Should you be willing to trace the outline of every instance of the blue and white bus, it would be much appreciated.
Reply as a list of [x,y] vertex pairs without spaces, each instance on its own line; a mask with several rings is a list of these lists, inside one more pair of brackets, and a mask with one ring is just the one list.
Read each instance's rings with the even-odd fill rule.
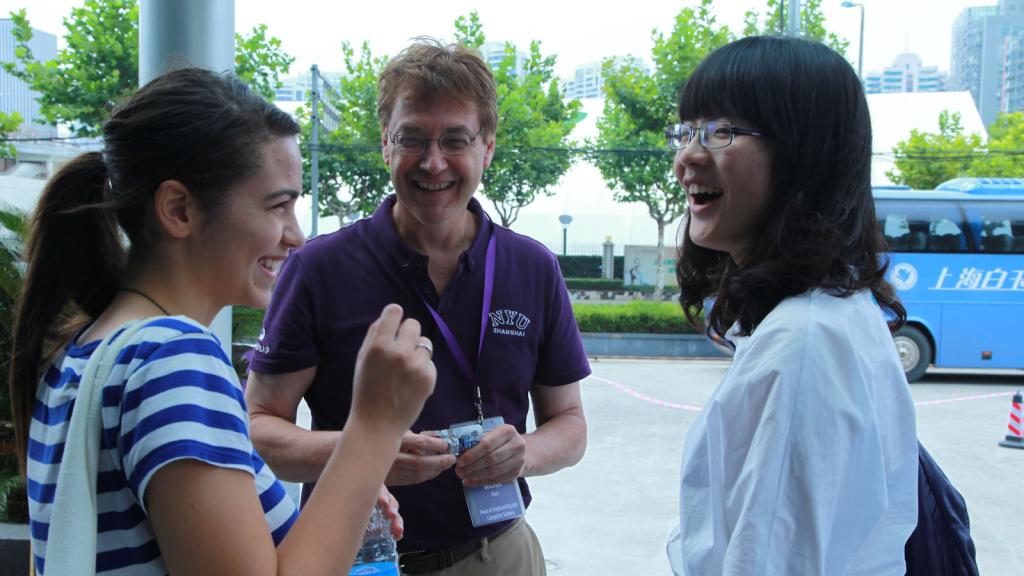
[[893,335],[909,382],[920,379],[930,364],[944,368],[1024,368],[1024,179],[994,178],[960,178],[943,183],[934,191],[875,189],[876,213],[891,251],[888,277],[908,312],[907,324]]

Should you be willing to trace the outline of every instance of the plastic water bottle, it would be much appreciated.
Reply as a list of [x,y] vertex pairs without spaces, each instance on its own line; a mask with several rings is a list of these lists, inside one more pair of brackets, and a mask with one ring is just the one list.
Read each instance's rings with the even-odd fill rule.
[[396,542],[391,532],[391,522],[385,515],[380,506],[375,506],[365,533],[363,543],[357,554],[349,576],[379,575],[384,576],[399,576],[398,556],[396,546]]

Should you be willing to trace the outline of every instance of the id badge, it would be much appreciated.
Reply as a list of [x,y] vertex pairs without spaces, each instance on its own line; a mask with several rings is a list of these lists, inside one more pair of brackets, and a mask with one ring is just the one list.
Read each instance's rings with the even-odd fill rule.
[[[474,527],[480,527],[524,516],[524,506],[518,481],[513,480],[509,482],[470,487],[463,486],[464,493],[471,521]],[[476,421],[466,422],[452,425],[444,436],[448,442],[452,453],[456,456],[478,444],[483,434],[504,423],[503,418],[498,416],[484,419],[482,425]]]

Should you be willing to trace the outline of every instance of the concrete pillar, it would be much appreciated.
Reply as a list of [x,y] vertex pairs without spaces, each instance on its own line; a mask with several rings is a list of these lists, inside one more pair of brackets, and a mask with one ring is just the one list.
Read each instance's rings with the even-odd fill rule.
[[603,243],[602,266],[602,278],[609,279],[614,279],[614,244],[611,240],[611,236],[606,236],[605,242]]
[[[234,71],[234,0],[141,0],[139,4],[139,86],[144,85],[167,70],[188,66],[200,67],[219,72]],[[227,355],[231,358],[232,332],[231,307],[226,307],[217,314],[210,326],[222,344]]]
[[787,35],[801,37],[801,17],[800,13],[801,7],[801,0],[788,0],[788,15]]
[[169,69],[188,65],[205,68],[219,72],[234,71],[234,0],[141,0],[139,7],[139,81],[140,87]]

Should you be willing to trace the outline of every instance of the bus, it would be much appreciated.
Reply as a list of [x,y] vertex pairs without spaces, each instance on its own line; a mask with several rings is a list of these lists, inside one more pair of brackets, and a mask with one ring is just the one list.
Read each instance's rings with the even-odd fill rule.
[[907,310],[907,324],[893,335],[909,383],[918,380],[929,367],[978,369],[983,368],[1024,369],[1024,178],[960,178],[943,183],[933,191],[875,188],[876,214],[889,247],[887,277]]

